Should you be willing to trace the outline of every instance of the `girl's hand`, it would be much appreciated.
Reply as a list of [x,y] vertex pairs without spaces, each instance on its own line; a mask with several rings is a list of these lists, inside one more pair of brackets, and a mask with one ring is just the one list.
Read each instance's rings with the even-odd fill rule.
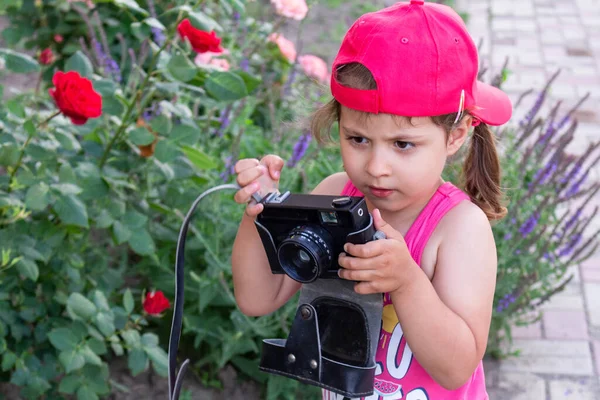
[[337,260],[342,268],[338,270],[338,274],[341,278],[358,282],[355,286],[355,291],[361,294],[382,293],[393,292],[403,290],[410,284],[415,268],[419,268],[414,261],[401,234],[381,218],[380,210],[376,209],[372,212],[375,228],[386,233],[387,239],[371,241],[365,244],[356,244],[346,243],[344,249],[351,257],[342,252]]
[[[265,174],[269,174],[269,179],[276,182],[279,180],[281,171],[284,165],[283,159],[276,155],[267,155],[260,160],[256,159],[241,159],[235,165],[234,169],[237,175],[236,180],[241,188],[234,196],[234,200],[240,204],[245,204],[249,202],[253,194],[261,189],[258,179]],[[263,210],[264,206],[260,204],[248,204],[245,211],[246,215],[252,218],[256,217]]]

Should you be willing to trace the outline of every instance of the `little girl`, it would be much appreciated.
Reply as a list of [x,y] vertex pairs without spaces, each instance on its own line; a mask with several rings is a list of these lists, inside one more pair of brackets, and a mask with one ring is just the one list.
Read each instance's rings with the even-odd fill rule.
[[[488,126],[505,124],[511,118],[512,104],[504,93],[477,80],[478,64],[477,50],[460,17],[449,7],[420,0],[411,0],[360,17],[347,32],[332,67],[331,87],[333,99],[314,114],[311,133],[323,144],[323,135],[338,121],[341,153],[345,171],[328,176],[313,190],[312,194],[364,196],[377,228],[386,234],[387,239],[356,245],[348,244],[339,256],[340,278],[356,281],[355,291],[362,294],[383,293],[383,318],[376,360],[377,366],[373,395],[367,400],[395,399],[418,400],[487,400],[482,359],[485,352],[491,317],[497,265],[496,249],[490,223],[506,215],[500,188],[500,168],[493,134]],[[297,292],[301,284],[284,275],[273,275],[253,221],[263,208],[260,203],[247,206],[233,249],[232,264],[236,300],[243,313],[256,316],[274,312]],[[261,159],[243,159],[236,163],[237,182],[242,188],[234,195],[237,202],[246,204],[259,187],[257,180],[266,173],[277,182],[284,162],[274,154]],[[462,191],[441,177],[447,158],[455,154],[465,142],[474,126],[463,171],[464,185]],[[323,389],[323,399],[344,399],[340,396]]]

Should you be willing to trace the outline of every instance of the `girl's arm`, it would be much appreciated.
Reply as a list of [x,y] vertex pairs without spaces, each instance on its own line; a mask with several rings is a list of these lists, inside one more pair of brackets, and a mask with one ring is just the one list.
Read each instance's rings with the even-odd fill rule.
[[485,215],[478,207],[469,202],[463,202],[447,213],[437,227],[442,235],[434,276],[431,282],[418,266],[410,269],[414,275],[410,285],[403,290],[391,294],[392,301],[407,342],[415,357],[432,378],[445,388],[451,390],[459,388],[467,382],[482,359],[486,349],[496,280],[497,259],[495,243],[490,224]]

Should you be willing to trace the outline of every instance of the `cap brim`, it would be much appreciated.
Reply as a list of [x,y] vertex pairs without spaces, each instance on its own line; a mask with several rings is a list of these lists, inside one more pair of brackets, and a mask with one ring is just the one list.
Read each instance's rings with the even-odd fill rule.
[[508,95],[501,90],[497,88],[477,80],[476,85],[476,91],[475,95],[476,101],[476,105],[469,111],[472,115],[478,118],[485,123],[489,125],[496,126],[502,125],[509,121],[512,115],[512,103]]

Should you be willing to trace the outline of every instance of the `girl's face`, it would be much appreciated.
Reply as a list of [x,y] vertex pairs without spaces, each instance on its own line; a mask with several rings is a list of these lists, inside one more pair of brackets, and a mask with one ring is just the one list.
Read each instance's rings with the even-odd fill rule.
[[352,182],[365,196],[371,206],[390,212],[404,210],[413,205],[424,205],[442,182],[441,177],[448,155],[456,151],[448,146],[444,129],[436,125],[428,117],[412,117],[412,126],[410,120],[395,118],[389,114],[372,114],[366,119],[360,113],[342,106],[340,121],[340,135],[341,153],[345,169]]

